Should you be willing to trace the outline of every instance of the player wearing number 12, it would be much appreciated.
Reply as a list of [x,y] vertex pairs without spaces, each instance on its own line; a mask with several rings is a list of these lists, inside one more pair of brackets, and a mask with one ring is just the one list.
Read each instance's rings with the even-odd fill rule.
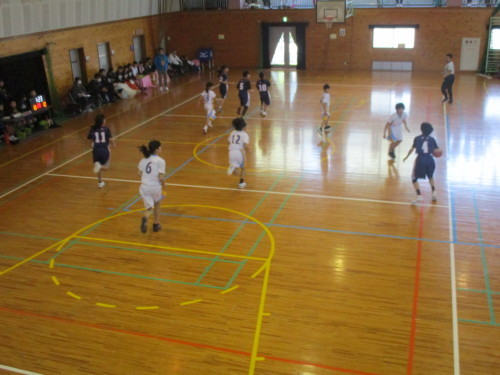
[[245,173],[244,168],[246,152],[246,149],[248,149],[249,139],[248,133],[244,130],[246,126],[246,121],[242,118],[237,118],[232,121],[232,124],[235,129],[230,134],[228,138],[229,146],[229,167],[227,171],[227,175],[232,175],[235,169],[240,168],[240,177],[239,188],[241,189],[246,187],[246,183],[244,181],[244,177]]
[[115,146],[114,140],[111,134],[110,129],[105,126],[106,122],[104,114],[100,114],[95,117],[95,121],[88,134],[87,139],[92,141],[94,169],[92,170],[97,174],[98,180],[98,187],[101,188],[106,185],[102,179],[102,174],[103,170],[107,170],[109,168],[110,156],[109,144]]
[[159,222],[162,196],[167,194],[161,192],[165,190],[165,160],[158,155],[161,151],[161,143],[156,140],[151,140],[147,147],[143,145],[139,147],[144,157],[139,163],[138,167],[141,178],[140,193],[146,209],[142,218],[140,228],[142,233],[147,233],[147,222],[150,216],[154,213],[153,231],[157,232],[161,229],[160,220]]
[[432,201],[437,202],[437,194],[435,188],[434,180],[433,176],[435,168],[435,163],[433,154],[440,155],[435,151],[440,151],[439,147],[435,139],[429,135],[433,132],[433,128],[430,123],[424,122],[421,125],[421,135],[414,138],[413,144],[407,155],[403,161],[405,161],[415,150],[417,154],[417,157],[414,163],[412,177],[412,181],[418,198],[411,203],[414,204],[418,204],[422,202],[422,198],[418,181],[418,179],[423,179],[428,178],[432,191]]

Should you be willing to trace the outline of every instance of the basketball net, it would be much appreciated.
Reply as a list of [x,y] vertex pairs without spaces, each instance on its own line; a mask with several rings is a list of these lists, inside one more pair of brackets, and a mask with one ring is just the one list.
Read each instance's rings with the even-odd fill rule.
[[331,29],[334,22],[336,18],[337,17],[325,17],[325,26],[327,29]]

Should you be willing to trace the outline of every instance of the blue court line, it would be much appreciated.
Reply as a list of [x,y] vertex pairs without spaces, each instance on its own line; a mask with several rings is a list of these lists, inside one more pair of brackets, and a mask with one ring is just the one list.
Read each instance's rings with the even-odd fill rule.
[[[490,319],[492,323],[496,323],[495,313],[493,303],[492,295],[491,291],[489,274],[487,261],[485,251],[485,249],[482,245],[480,248],[481,258],[483,270],[485,281],[485,287],[487,295],[489,310]],[[479,214],[475,192],[473,190],[473,201],[475,218],[477,226],[479,243],[482,244],[483,240],[482,230],[480,222]]]
[[28,234],[20,233],[8,232],[4,231],[0,231],[0,234],[4,234],[6,235],[24,237],[38,239],[45,239],[53,241],[60,241],[60,239],[58,239],[50,237],[41,236]]
[[[488,293],[488,291],[484,290],[473,289],[463,288],[457,288],[457,290],[469,292],[484,293]],[[496,295],[500,295],[500,292],[490,291],[489,293]]]
[[[249,214],[249,216],[253,216],[257,210],[268,196],[269,196],[269,192],[273,190],[278,183],[283,179],[284,175],[283,174],[277,178],[273,183],[268,190],[257,203],[253,208]],[[235,230],[230,238],[226,242],[219,252],[219,253],[223,254],[236,237],[241,231],[247,223],[251,222],[254,223],[254,222],[246,219],[241,222],[239,227]],[[200,283],[203,279],[208,273],[211,269],[215,263],[215,261],[219,259],[219,255],[217,255],[210,264],[206,267],[201,275],[197,279],[196,283]]]
[[[108,274],[145,279],[157,281],[174,283],[179,284],[195,286],[199,286],[209,288],[222,290],[227,289],[224,287],[214,286],[206,284],[197,284],[189,282],[185,282],[177,280],[166,279],[147,276],[117,272],[91,268],[71,265],[58,263],[57,266],[60,267],[90,271],[99,273]],[[17,260],[22,260],[26,258],[4,255],[0,255],[0,257],[5,258]],[[33,259],[29,261],[31,262],[48,265],[50,261],[42,261]]]
[[500,323],[495,323],[487,321],[472,320],[468,319],[458,319],[459,322],[468,323],[482,324],[486,325],[490,325],[499,327],[500,325]]
[[[269,226],[273,224],[275,219],[276,219],[291,197],[289,193],[285,198],[274,214],[269,223],[264,225]],[[226,289],[230,287],[241,271],[247,262],[248,260],[246,259],[242,261],[240,265],[229,280],[225,287]],[[258,239],[254,243],[252,247],[246,256],[251,256],[262,240],[266,234],[266,232],[262,231]],[[295,193],[294,192],[302,181],[303,177],[301,176],[292,188],[290,193]]]

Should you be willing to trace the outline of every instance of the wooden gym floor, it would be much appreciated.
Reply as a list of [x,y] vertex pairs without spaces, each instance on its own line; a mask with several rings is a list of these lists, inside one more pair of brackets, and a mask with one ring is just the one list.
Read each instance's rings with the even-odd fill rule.
[[[210,75],[184,77],[173,82],[170,94],[151,91],[139,98],[103,108],[118,145],[112,151],[111,169],[105,173],[106,188],[98,189],[92,166],[87,131],[95,113],[86,114],[36,138],[0,150],[0,294],[0,368],[7,374],[143,374],[222,375],[255,374],[275,375],[386,374],[493,374],[499,372],[500,240],[499,226],[500,170],[500,89],[498,83],[464,74],[457,76],[454,105],[442,105],[439,74],[363,72],[351,73],[303,72],[272,70],[272,104],[265,119],[260,118],[255,91],[247,120],[251,143],[246,190],[237,189],[237,176],[226,176],[227,153],[226,138],[238,103],[233,83],[224,110],[207,136],[201,135],[205,112],[195,103]],[[163,201],[162,232],[142,234],[138,229],[142,208],[136,166],[141,157],[136,147],[154,138],[161,139],[167,166],[168,197]],[[445,155],[437,160],[436,183],[439,201],[431,205],[428,182],[421,182],[425,205],[411,206],[414,195],[410,177],[413,159],[402,162],[422,121],[430,121]],[[406,104],[412,134],[405,134],[394,164],[387,160],[387,142],[381,138],[384,125],[399,100]],[[321,118],[319,101],[325,81],[332,85],[332,132],[324,144],[315,132]],[[235,69],[229,73],[235,83],[241,73]]]

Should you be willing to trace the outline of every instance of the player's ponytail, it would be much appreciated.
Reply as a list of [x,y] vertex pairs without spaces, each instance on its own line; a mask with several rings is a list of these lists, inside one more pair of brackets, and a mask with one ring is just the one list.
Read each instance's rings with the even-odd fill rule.
[[150,141],[147,147],[145,145],[141,145],[139,148],[140,152],[142,152],[145,158],[149,158],[151,155],[155,154],[156,150],[160,148],[161,146],[161,142],[157,140],[153,140],[151,141]]
[[97,130],[101,128],[104,124],[105,118],[104,114],[100,114],[96,116],[94,121],[94,125],[92,126],[92,130]]
[[224,65],[222,65],[219,70],[218,73],[221,74],[223,73],[226,68],[226,66]]
[[144,145],[143,145],[139,146],[140,153],[141,152],[144,156],[145,158],[149,158],[151,154],[150,155],[149,149]]
[[205,89],[205,90],[207,94],[209,90],[212,86],[213,88],[213,83],[209,81],[210,82],[207,82]]

